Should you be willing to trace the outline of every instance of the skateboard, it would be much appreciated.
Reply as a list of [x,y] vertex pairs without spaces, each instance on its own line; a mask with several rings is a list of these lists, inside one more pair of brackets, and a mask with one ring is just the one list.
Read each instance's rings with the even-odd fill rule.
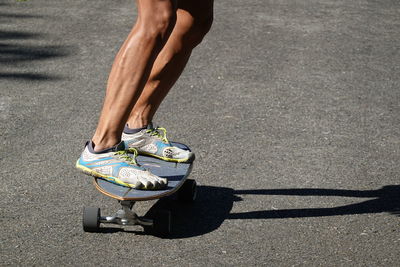
[[[161,190],[139,190],[114,184],[103,179],[94,177],[93,182],[95,188],[103,194],[116,200],[120,203],[121,207],[113,216],[101,216],[100,208],[88,207],[84,207],[83,212],[83,230],[86,232],[100,232],[100,224],[115,224],[124,226],[133,225],[139,225],[143,227],[145,232],[160,236],[168,235],[171,231],[171,212],[166,210],[157,210],[150,218],[146,217],[139,217],[133,209],[134,204],[139,201],[145,201],[159,199],[176,194],[178,201],[185,202],[193,202],[196,198],[197,192],[196,185],[196,181],[188,178],[193,166],[193,162],[187,163],[181,163],[169,162],[148,156],[139,155],[136,159],[139,164],[147,169],[154,174],[168,179],[168,184],[166,188]],[[172,144],[186,150],[191,150],[187,146],[173,141]]]

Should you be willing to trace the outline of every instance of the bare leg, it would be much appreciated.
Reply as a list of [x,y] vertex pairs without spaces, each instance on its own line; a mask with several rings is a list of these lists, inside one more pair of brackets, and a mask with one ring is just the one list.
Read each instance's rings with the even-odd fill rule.
[[163,48],[155,61],[148,80],[143,91],[131,112],[128,121],[128,125],[132,128],[139,128],[148,124],[152,119],[160,104],[179,77],[187,63],[192,51],[201,41],[210,28],[212,23],[213,13],[213,0],[180,0],[178,4],[177,18],[176,24],[166,44]]
[[176,22],[176,16],[174,0],[137,0],[138,12],[138,19],[127,39],[122,46],[116,57],[109,77],[105,99],[97,128],[95,133],[92,139],[95,145],[95,150],[98,151],[115,145],[120,141],[122,130],[135,103],[142,91],[152,69],[155,59],[165,44]]

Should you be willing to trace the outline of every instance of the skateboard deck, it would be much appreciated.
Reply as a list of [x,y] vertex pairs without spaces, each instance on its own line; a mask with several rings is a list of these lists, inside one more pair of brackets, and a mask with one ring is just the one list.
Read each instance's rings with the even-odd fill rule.
[[[127,200],[142,201],[156,199],[170,195],[176,192],[182,185],[191,172],[192,167],[192,163],[181,163],[169,162],[152,157],[139,155],[136,159],[139,164],[150,171],[152,173],[160,177],[167,178],[168,180],[168,184],[166,188],[161,190],[139,190],[115,184],[100,178],[94,178],[93,182],[97,190],[110,197],[120,200]],[[179,143],[173,143],[174,145],[186,150],[190,150],[187,146]]]

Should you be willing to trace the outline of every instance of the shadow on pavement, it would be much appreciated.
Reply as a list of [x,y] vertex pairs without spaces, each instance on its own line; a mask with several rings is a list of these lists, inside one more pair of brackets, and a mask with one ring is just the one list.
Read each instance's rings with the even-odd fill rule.
[[[278,219],[345,215],[388,212],[395,215],[400,216],[400,185],[390,185],[377,190],[365,190],[315,189],[308,188],[300,189],[269,189],[237,190],[222,187],[202,186],[198,187],[199,194],[195,203],[190,205],[180,203],[170,198],[162,199],[157,202],[150,210],[147,215],[154,210],[163,209],[171,210],[173,215],[173,220],[172,224],[173,230],[172,234],[168,238],[172,239],[177,238],[185,238],[202,235],[213,231],[220,227],[224,220],[229,219]],[[329,208],[314,208],[252,211],[236,213],[230,213],[234,202],[242,200],[242,196],[251,194],[256,195],[317,196],[330,196],[364,198],[374,198],[369,200],[354,204],[344,206]]]
[[[0,40],[8,40],[12,39],[13,40],[24,39],[33,38],[31,39],[36,39],[41,36],[40,34],[27,32],[13,31],[7,31],[1,30],[0,33]],[[3,48],[8,46],[4,44],[1,44],[2,50]],[[7,45],[9,46],[11,46],[12,45]],[[0,16],[1,18],[1,13]]]
[[211,232],[219,227],[228,216],[235,201],[242,200],[234,195],[234,190],[229,188],[206,186],[198,186],[198,193],[196,201],[193,203],[182,203],[172,198],[160,199],[149,211],[146,215],[151,217],[151,213],[156,210],[170,210],[172,213],[172,234],[167,237],[171,239],[176,238],[185,238],[202,235]]
[[[32,18],[34,19],[39,18],[43,18],[43,16],[32,15],[20,14],[16,14],[10,13],[0,12],[0,22],[7,22],[11,19],[28,19]],[[5,4],[0,4],[0,6],[4,5]]]
[[[52,75],[45,73],[38,73],[36,62],[55,58],[68,56],[71,52],[69,48],[62,46],[36,45],[32,44],[32,40],[41,39],[45,39],[45,35],[38,33],[34,33],[23,31],[18,31],[0,30],[0,63],[3,67],[7,67],[14,70],[0,72],[0,79],[46,80],[51,80],[60,79],[59,76]],[[41,16],[6,13],[0,12],[0,21],[7,20],[8,24],[16,23],[20,19],[32,19],[41,18]]]
[[0,79],[10,79],[29,80],[35,80],[39,81],[41,80],[45,81],[58,80],[62,78],[60,76],[40,74],[30,73],[23,73],[11,72],[7,73],[3,72],[0,72]]
[[[64,56],[68,55],[67,51],[63,50],[60,46],[36,46],[26,45],[4,44],[0,44],[1,54],[0,63],[5,64],[11,65],[20,62],[24,61],[45,60],[51,58]],[[0,31],[0,39],[4,39],[2,37],[4,33]],[[18,33],[20,37],[24,33]]]
[[373,198],[375,199],[365,201],[358,203],[344,206],[329,208],[316,208],[294,209],[253,211],[247,212],[229,214],[228,219],[263,219],[286,218],[317,217],[325,216],[348,215],[356,214],[377,213],[388,212],[398,216],[400,216],[400,185],[389,185],[377,190],[368,190],[364,191],[360,190],[321,189],[294,189],[246,190],[237,190],[233,192],[236,194],[243,195],[247,194],[264,195],[283,195],[306,196],[335,196],[361,198]]

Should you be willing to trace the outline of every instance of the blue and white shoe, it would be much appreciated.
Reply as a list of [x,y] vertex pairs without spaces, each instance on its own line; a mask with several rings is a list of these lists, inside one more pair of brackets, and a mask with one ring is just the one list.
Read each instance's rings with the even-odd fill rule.
[[138,153],[133,149],[130,149],[131,155],[125,149],[124,141],[112,148],[97,152],[94,151],[92,142],[88,142],[81,156],[76,163],[76,167],[86,174],[104,179],[110,182],[120,185],[137,189],[148,190],[156,190],[165,188],[168,183],[167,179],[156,176],[144,168],[139,166],[135,159]]
[[189,162],[193,161],[195,157],[194,153],[188,150],[182,149],[171,144],[168,140],[166,136],[166,129],[159,127],[154,128],[152,124],[149,124],[147,127],[135,133],[131,133],[127,132],[126,128],[123,133],[121,138],[124,142],[128,150],[133,149],[137,150],[139,154],[146,155],[158,158],[166,161],[177,162]]

